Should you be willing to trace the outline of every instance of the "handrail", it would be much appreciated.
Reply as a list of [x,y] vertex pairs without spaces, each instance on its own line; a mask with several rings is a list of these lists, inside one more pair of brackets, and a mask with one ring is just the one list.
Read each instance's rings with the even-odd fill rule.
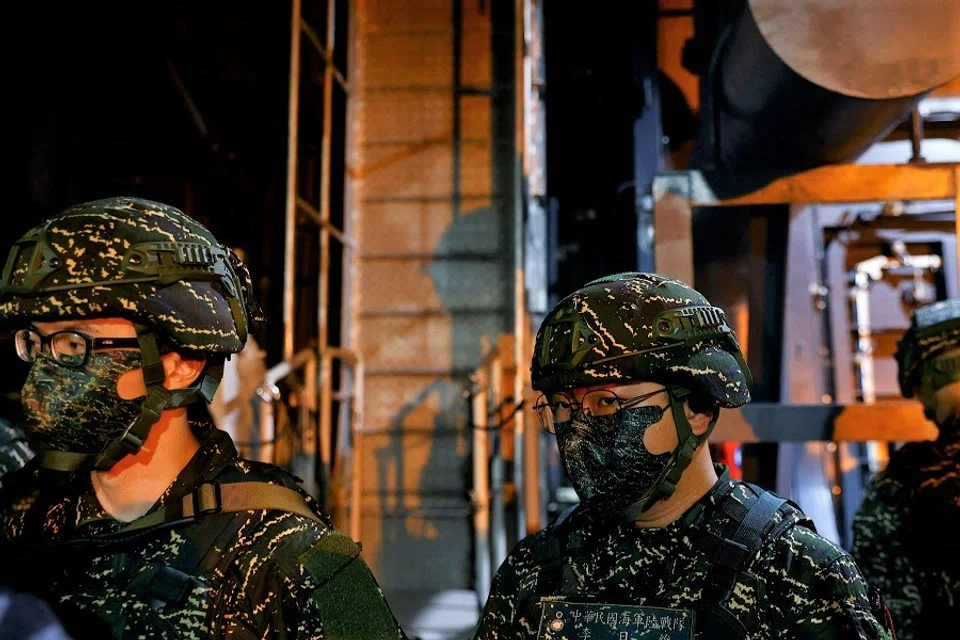
[[[307,467],[306,471],[300,470],[308,491],[317,498],[323,508],[328,509],[330,481],[334,468],[334,450],[332,419],[332,402],[338,402],[347,407],[348,415],[341,411],[341,419],[345,421],[345,439],[340,439],[341,450],[352,449],[351,490],[351,533],[358,536],[359,522],[355,516],[359,511],[359,501],[362,495],[359,454],[362,431],[359,418],[362,409],[363,369],[361,358],[356,352],[340,347],[328,346],[320,348],[313,344],[268,369],[256,392],[260,402],[259,421],[259,439],[252,457],[264,462],[276,463],[276,448],[278,415],[277,406],[283,395],[278,384],[293,374],[301,373],[304,379],[304,387],[294,392],[297,406],[303,409],[300,413],[300,452],[304,458],[293,462]],[[334,359],[353,370],[352,375],[342,377],[341,389],[332,390]]]
[[[532,403],[529,397],[532,393],[521,366],[517,366],[516,335],[503,333],[495,347],[484,342],[482,360],[470,377],[472,383],[466,392],[469,402],[471,420],[473,485],[470,493],[474,528],[475,592],[484,596],[488,593],[493,572],[507,556],[513,534],[508,527],[507,508],[516,508],[517,518],[526,519],[532,515],[526,508],[524,491],[533,488],[529,482],[518,481],[518,476],[527,470],[539,474],[538,446],[531,446],[529,431],[532,427],[531,420],[524,420]],[[525,521],[518,529],[525,530],[528,526]]]
[[265,402],[273,402],[279,399],[277,383],[293,373],[307,366],[311,361],[315,362],[317,358],[317,353],[314,347],[309,347],[297,352],[292,358],[280,362],[267,370],[263,380],[257,389],[257,395]]
[[[314,345],[297,351],[291,358],[282,361],[268,369],[255,392],[259,400],[258,421],[258,437],[256,442],[251,442],[251,457],[263,462],[280,463],[277,457],[278,429],[278,406],[283,396],[278,384],[295,373],[304,371],[305,386],[299,391],[297,405],[306,408],[308,412],[300,412],[300,431],[305,437],[301,444],[302,452],[307,458],[313,454],[315,448],[310,438],[314,431],[309,413],[316,407],[316,387],[319,383],[315,374],[310,373],[311,369],[315,370],[318,355]],[[315,495],[319,492],[312,477],[305,479],[307,491]],[[302,460],[293,462],[307,462]]]

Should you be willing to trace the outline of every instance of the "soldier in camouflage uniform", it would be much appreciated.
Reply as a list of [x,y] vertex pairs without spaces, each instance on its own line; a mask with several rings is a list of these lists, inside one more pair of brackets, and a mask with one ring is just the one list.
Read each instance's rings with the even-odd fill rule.
[[532,369],[533,387],[543,393],[535,405],[543,426],[556,435],[561,459],[581,502],[549,527],[521,541],[498,570],[475,636],[480,639],[608,639],[889,638],[891,633],[876,618],[883,604],[870,602],[868,589],[849,555],[819,535],[797,506],[754,485],[731,479],[727,468],[713,464],[706,442],[722,407],[737,407],[749,402],[750,373],[723,312],[686,284],[654,274],[626,273],[595,280],[563,300],[548,314],[538,332]]
[[909,329],[898,343],[897,357],[901,395],[921,400],[927,417],[939,427],[937,440],[909,443],[892,454],[885,470],[874,476],[853,522],[854,540],[852,552],[870,583],[879,587],[890,607],[900,638],[910,640],[956,637],[957,615],[960,611],[960,426],[960,300],[952,299],[916,309]]
[[296,478],[273,466],[239,458],[230,437],[205,419],[188,418],[186,407],[203,410],[216,390],[224,358],[241,350],[251,324],[261,320],[246,266],[203,227],[173,207],[135,198],[115,198],[79,204],[29,231],[13,247],[0,282],[0,318],[12,323],[18,355],[32,365],[21,394],[30,435],[42,447],[30,465],[5,477],[0,495],[0,539],[3,543],[4,579],[49,601],[78,637],[159,638],[405,638],[354,542],[334,530]]

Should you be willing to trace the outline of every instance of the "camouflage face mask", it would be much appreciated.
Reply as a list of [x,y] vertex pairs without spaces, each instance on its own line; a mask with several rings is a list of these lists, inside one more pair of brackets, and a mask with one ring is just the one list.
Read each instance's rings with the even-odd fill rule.
[[39,355],[32,365],[21,394],[28,430],[33,438],[48,449],[81,453],[98,453],[113,439],[121,435],[140,414],[143,398],[123,399],[117,395],[117,382],[121,375],[140,366],[140,352],[132,350],[116,350],[91,354],[85,366],[76,368],[63,366],[57,363],[46,353]]
[[671,453],[653,454],[643,444],[644,435],[649,427],[659,422],[663,417],[666,407],[642,406],[635,408],[622,410],[619,415],[595,416],[579,415],[566,422],[557,424],[556,431],[559,450],[568,478],[584,504],[605,514],[615,514],[639,500],[652,487],[671,459]]

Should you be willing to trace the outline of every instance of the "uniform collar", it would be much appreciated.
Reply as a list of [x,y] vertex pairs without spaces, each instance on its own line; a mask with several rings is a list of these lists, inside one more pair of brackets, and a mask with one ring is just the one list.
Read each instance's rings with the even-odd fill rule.
[[[701,519],[704,514],[709,512],[722,498],[728,494],[733,485],[730,479],[730,470],[726,465],[714,462],[714,468],[718,478],[710,490],[677,519],[664,527],[657,527],[664,529],[674,527],[685,527],[693,525]],[[629,514],[630,506],[624,512],[623,521],[629,522],[633,519]]]
[[717,474],[718,478],[711,490],[686,511],[678,520],[684,528],[695,526],[702,521],[705,515],[709,514],[724,497],[728,495],[733,486],[730,476],[729,466],[714,462],[714,468]]

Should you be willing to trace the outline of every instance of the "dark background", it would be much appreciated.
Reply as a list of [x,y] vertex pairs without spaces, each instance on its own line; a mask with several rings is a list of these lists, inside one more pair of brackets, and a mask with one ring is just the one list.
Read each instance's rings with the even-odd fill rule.
[[[181,3],[36,4],[11,10],[6,41],[9,78],[6,92],[9,168],[5,212],[5,245],[48,216],[72,204],[104,197],[130,195],[162,201],[183,209],[210,228],[220,242],[245,250],[257,285],[257,293],[270,321],[256,339],[278,358],[282,339],[283,244],[289,66],[289,4],[217,2]],[[4,340],[0,361],[3,371],[1,385],[7,396],[19,388],[24,370]]]

